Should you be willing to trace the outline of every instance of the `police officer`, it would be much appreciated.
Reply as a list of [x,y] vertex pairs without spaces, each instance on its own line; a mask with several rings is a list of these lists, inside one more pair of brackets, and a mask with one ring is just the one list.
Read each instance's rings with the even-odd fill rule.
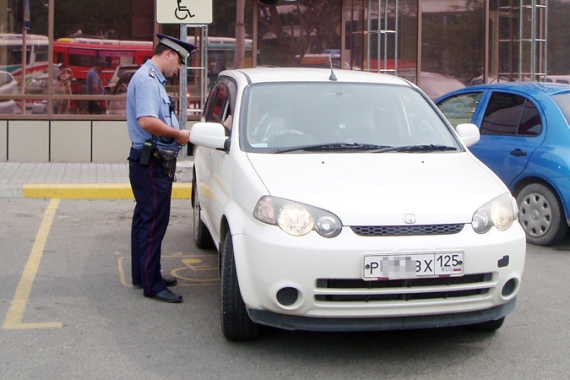
[[153,57],[143,64],[133,76],[127,90],[127,126],[132,145],[129,156],[129,176],[136,203],[133,215],[131,237],[132,283],[135,288],[143,288],[143,295],[162,302],[177,303],[182,302],[182,297],[166,288],[176,285],[176,279],[163,277],[161,273],[161,246],[169,221],[173,176],[163,170],[159,156],[154,155],[157,149],[178,152],[181,146],[188,144],[190,134],[188,130],[181,130],[169,97],[165,89],[165,77],[170,77],[184,65],[191,52],[197,48],[195,46],[167,35],[157,34],[159,41],[154,50]]

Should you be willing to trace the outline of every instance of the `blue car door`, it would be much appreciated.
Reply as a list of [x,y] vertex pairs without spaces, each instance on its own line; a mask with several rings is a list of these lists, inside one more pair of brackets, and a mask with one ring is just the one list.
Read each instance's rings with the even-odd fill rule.
[[523,94],[500,91],[491,91],[483,96],[474,117],[474,122],[480,127],[481,137],[479,142],[470,147],[471,151],[500,177],[506,185],[510,186],[514,179],[522,173],[535,149],[544,141],[544,120],[541,109],[537,107],[537,102]]

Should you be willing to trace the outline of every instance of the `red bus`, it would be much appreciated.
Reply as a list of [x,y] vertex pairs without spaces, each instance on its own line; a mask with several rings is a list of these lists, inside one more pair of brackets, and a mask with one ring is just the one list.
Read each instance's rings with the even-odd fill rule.
[[104,85],[107,85],[117,66],[122,65],[138,65],[142,64],[153,56],[153,45],[152,41],[128,41],[97,39],[78,38],[61,38],[54,42],[54,63],[59,64],[64,64],[70,67],[74,76],[80,83],[84,83],[87,73],[94,65],[97,59],[106,61],[109,65],[100,75]]

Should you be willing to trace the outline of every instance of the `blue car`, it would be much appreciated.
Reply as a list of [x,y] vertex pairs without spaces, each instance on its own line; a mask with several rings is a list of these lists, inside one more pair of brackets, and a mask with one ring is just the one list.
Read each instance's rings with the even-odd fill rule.
[[474,86],[450,92],[438,98],[435,102],[454,127],[461,123],[474,123],[479,127],[481,137],[479,142],[469,148],[471,152],[495,172],[509,188],[517,200],[519,211],[519,220],[526,233],[527,242],[542,246],[555,244],[565,237],[570,221],[570,103],[570,85],[530,82],[508,82]]

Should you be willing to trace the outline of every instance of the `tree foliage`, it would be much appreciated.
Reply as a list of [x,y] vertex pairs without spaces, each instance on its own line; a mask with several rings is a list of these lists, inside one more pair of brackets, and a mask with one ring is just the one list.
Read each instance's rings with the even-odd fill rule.
[[132,1],[126,1],[118,2],[115,0],[100,0],[96,1],[78,0],[56,0],[54,12],[54,38],[66,37],[80,30],[83,34],[90,35],[99,35],[103,36],[111,34],[111,37],[122,39],[131,39],[132,29]]
[[284,7],[280,2],[276,5],[259,7],[259,44],[265,63],[283,66],[295,65],[295,56],[302,56],[307,53],[319,53],[326,49],[333,48],[340,48],[341,1],[315,0],[303,0]]

